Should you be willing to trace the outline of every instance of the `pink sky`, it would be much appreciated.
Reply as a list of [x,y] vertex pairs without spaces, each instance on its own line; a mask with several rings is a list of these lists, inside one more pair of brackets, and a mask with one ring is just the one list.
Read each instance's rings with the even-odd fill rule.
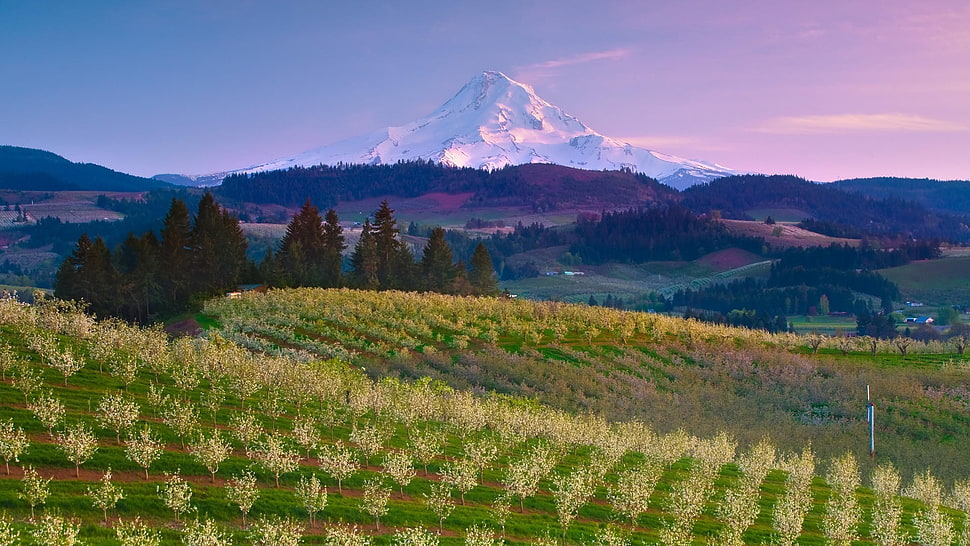
[[145,176],[164,172],[203,173],[243,167],[330,143],[383,127],[407,123],[432,111],[481,70],[501,70],[603,134],[661,151],[757,172],[797,174],[814,180],[886,175],[970,180],[970,4],[956,1],[685,1],[571,2],[567,1],[417,2],[169,2],[0,2],[0,71],[4,76],[0,116],[0,143],[43,148],[67,157]]

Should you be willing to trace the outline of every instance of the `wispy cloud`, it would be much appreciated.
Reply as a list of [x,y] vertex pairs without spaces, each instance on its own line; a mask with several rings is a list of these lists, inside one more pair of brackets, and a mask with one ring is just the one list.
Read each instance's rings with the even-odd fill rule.
[[664,154],[671,154],[687,158],[696,159],[705,154],[716,152],[725,152],[730,150],[730,146],[726,145],[724,141],[703,137],[675,135],[639,135],[613,136],[618,141]]
[[550,77],[556,70],[566,67],[607,60],[616,60],[624,58],[631,54],[630,49],[619,48],[609,50],[581,53],[570,56],[540,62],[515,68],[514,73],[516,78],[532,83]]
[[882,114],[847,114],[782,117],[771,119],[753,130],[759,132],[777,134],[820,134],[850,132],[945,132],[968,131],[970,127],[962,124],[910,114],[892,113]]
[[645,135],[638,135],[636,136],[630,136],[616,137],[617,140],[634,145],[634,146],[652,149],[662,149],[665,147],[693,145],[697,143],[697,139],[691,137],[681,136]]
[[562,58],[541,62],[526,66],[521,68],[523,70],[534,70],[551,69],[603,60],[609,60],[622,58],[630,55],[630,50],[621,48],[610,50],[584,53]]

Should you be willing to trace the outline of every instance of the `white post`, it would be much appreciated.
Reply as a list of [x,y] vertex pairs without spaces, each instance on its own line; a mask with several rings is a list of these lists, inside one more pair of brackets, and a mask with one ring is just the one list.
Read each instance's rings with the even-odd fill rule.
[[874,431],[874,405],[871,401],[869,385],[867,385],[867,420],[869,427],[869,449],[871,458],[875,458]]

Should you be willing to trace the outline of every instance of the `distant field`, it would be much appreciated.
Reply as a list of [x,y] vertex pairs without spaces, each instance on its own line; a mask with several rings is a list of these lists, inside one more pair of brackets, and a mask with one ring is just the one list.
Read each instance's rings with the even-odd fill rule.
[[114,197],[134,198],[141,194],[134,193],[89,192],[62,192],[38,193],[34,192],[6,193],[2,196],[10,205],[11,210],[17,204],[35,220],[46,217],[56,217],[65,222],[74,223],[80,223],[98,220],[119,220],[124,216],[117,212],[97,207],[95,203],[98,196],[103,194]]
[[953,304],[970,305],[970,255],[958,254],[937,260],[921,261],[894,268],[880,270],[879,273],[899,286],[903,299],[920,301],[929,305],[938,305]]
[[830,336],[835,335],[841,332],[854,332],[857,326],[855,317],[807,316],[793,316],[788,318],[796,332],[802,334],[817,333]]
[[[621,297],[626,301],[636,300],[649,292],[657,292],[668,296],[681,289],[699,287],[745,277],[761,277],[767,275],[770,263],[755,255],[738,249],[730,249],[710,254],[692,262],[660,261],[636,265],[624,264],[609,264],[601,266],[562,266],[554,261],[564,248],[555,252],[544,248],[542,253],[529,253],[529,257],[538,265],[543,274],[536,278],[504,282],[500,285],[521,297],[581,303],[586,303],[591,295],[601,304],[608,295]],[[565,271],[582,272],[582,275],[544,275],[546,271],[557,272]]]
[[256,237],[263,237],[281,239],[285,233],[286,229],[286,226],[281,224],[261,223],[241,223],[240,227],[245,235]]
[[767,208],[763,209],[750,209],[744,212],[757,221],[763,222],[769,215],[777,222],[786,222],[797,223],[812,216],[812,215],[798,209],[780,208]]
[[779,224],[770,225],[760,221],[722,220],[725,226],[732,232],[736,234],[764,238],[767,243],[773,247],[780,248],[796,247],[825,246],[832,244],[848,244],[856,247],[860,242],[855,239],[850,239],[831,237],[802,229],[793,225]]
[[[421,225],[440,226],[448,228],[462,228],[470,218],[478,218],[495,221],[502,220],[509,228],[519,222],[526,224],[539,223],[549,227],[576,222],[576,211],[553,211],[549,213],[536,213],[527,207],[490,207],[481,209],[463,206],[472,193],[453,195],[439,193],[432,193],[412,198],[395,197],[386,197],[400,225],[406,227],[411,221]],[[340,203],[335,209],[342,221],[355,222],[362,222],[377,210],[385,196],[356,201]]]
[[765,260],[762,257],[747,251],[735,248],[731,248],[709,254],[699,258],[696,262],[701,265],[709,267],[719,272],[730,270]]

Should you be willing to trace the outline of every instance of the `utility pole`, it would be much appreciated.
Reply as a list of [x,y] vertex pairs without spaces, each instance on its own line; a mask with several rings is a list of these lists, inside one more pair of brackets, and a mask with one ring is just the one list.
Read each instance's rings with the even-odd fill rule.
[[874,411],[875,407],[871,400],[869,385],[867,385],[867,421],[869,428],[869,448],[870,456],[873,460],[875,457],[874,428]]

